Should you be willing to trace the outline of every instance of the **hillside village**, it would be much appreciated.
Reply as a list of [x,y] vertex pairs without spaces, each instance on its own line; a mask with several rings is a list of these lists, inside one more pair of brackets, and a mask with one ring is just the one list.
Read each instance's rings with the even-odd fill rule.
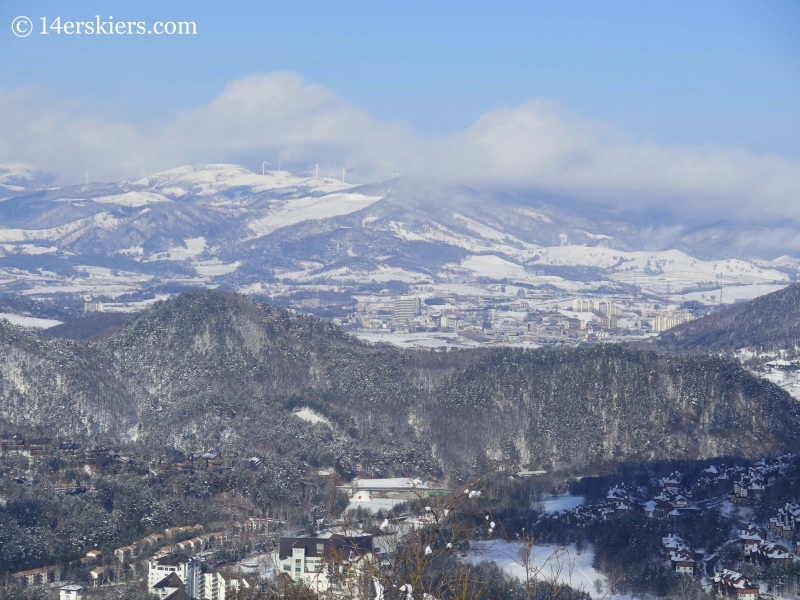
[[[787,485],[786,476],[792,470],[792,487],[796,486],[797,455],[788,454],[768,460],[763,459],[749,466],[715,463],[704,468],[692,480],[676,470],[646,486],[622,484],[612,487],[602,501],[539,517],[538,527],[543,529],[562,528],[586,528],[595,523],[612,521],[623,516],[639,514],[665,525],[658,530],[672,532],[660,538],[658,553],[671,572],[692,577],[709,593],[744,600],[785,597],[800,591],[795,575],[800,574],[800,504],[793,502],[774,504],[774,499],[765,504],[764,498],[777,486]],[[698,519],[712,512],[731,519],[732,527],[717,548],[693,548],[678,532],[692,530]],[[657,492],[648,496],[648,489]]]
[[[91,549],[75,559],[7,574],[8,585],[24,590],[39,588],[63,592],[62,598],[90,598],[94,590],[113,588],[125,582],[146,582],[147,591],[162,600],[202,599],[223,600],[231,594],[259,589],[267,581],[283,581],[283,585],[302,584],[317,593],[344,593],[390,567],[403,539],[435,524],[422,498],[444,498],[456,493],[436,481],[401,479],[357,479],[338,488],[349,499],[349,516],[320,520],[298,532],[279,514],[258,514],[210,523],[175,525],[150,533],[130,543]],[[622,481],[608,489],[604,499],[561,512],[539,514],[532,529],[544,535],[555,529],[575,531],[628,518],[643,518],[659,524],[658,558],[674,575],[689,577],[709,593],[744,600],[784,596],[797,586],[792,577],[775,578],[776,568],[800,572],[800,504],[788,502],[766,508],[762,500],[797,470],[797,456],[788,454],[748,464],[713,462],[691,478],[676,469],[644,486]],[[3,434],[0,439],[5,468],[2,478],[23,486],[51,485],[57,494],[71,495],[92,494],[101,481],[135,474],[158,486],[183,476],[234,470],[258,471],[265,462],[257,457],[243,461],[226,460],[218,451],[184,455],[171,449],[158,455],[129,456],[105,447],[84,448],[72,441]],[[686,524],[712,512],[727,516],[732,528],[718,548],[693,547],[684,534]],[[527,485],[545,472],[524,471],[510,477],[511,485]],[[490,537],[513,537],[513,526],[491,522]],[[469,555],[467,539],[460,552]],[[613,573],[606,573],[612,587]]]

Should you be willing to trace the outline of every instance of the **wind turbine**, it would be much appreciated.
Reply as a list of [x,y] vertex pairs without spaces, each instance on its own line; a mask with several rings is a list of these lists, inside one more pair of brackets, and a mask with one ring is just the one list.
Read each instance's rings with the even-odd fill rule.
[[394,181],[395,177],[399,177],[401,175],[394,170],[393,169],[392,178]]
[[318,169],[319,165],[317,164],[315,164],[315,180],[319,179],[318,178]]
[[329,171],[328,176],[328,183],[331,183],[334,179],[334,175],[332,171]]
[[262,176],[266,175],[265,174],[265,165],[270,164],[272,164],[266,161],[263,161],[262,164]]
[[89,180],[89,173],[87,169],[85,182],[88,186]]
[[345,178],[346,170],[349,168],[343,168],[342,171],[342,182],[344,185],[345,189],[347,188],[347,184],[345,182]]
[[281,160],[279,157],[279,164],[278,171],[280,174],[281,170]]

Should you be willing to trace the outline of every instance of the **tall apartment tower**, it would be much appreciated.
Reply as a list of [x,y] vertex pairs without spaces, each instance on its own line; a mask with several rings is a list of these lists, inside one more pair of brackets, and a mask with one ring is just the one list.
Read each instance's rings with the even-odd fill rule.
[[408,319],[412,319],[420,315],[420,300],[418,297],[406,296],[396,298],[394,305],[394,318],[401,321]]

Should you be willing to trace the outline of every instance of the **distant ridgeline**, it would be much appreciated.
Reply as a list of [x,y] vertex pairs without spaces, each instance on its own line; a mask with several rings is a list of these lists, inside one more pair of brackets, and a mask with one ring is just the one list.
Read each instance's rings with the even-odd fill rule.
[[796,283],[783,289],[734,306],[678,326],[660,335],[654,342],[658,348],[676,351],[732,352],[742,348],[752,348],[758,351],[790,350],[796,354],[800,343],[800,284]]
[[[317,468],[333,467],[343,474],[366,471],[380,476],[483,472],[500,468],[550,468],[558,464],[740,455],[754,457],[795,447],[800,437],[799,404],[777,386],[752,376],[733,361],[702,355],[666,355],[607,344],[568,350],[525,350],[501,348],[433,352],[372,345],[353,339],[328,322],[223,292],[193,291],[162,302],[120,327],[88,341],[65,340],[0,322],[0,419],[54,436],[135,441],[143,448],[174,447],[188,452],[216,446],[229,456],[278,456]],[[295,409],[303,407],[322,418],[303,419]]]

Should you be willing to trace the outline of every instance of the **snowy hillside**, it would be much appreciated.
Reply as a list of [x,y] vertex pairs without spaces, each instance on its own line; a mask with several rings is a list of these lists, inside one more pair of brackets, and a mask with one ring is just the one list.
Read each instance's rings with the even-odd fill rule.
[[96,183],[28,193],[43,186],[41,176],[30,167],[0,167],[0,188],[7,196],[0,204],[0,281],[21,281],[30,289],[52,289],[113,296],[134,291],[153,281],[179,281],[183,285],[222,286],[242,290],[267,290],[278,281],[320,285],[391,281],[463,284],[477,279],[552,285],[569,289],[625,284],[659,293],[687,293],[716,286],[786,284],[800,271],[800,261],[790,256],[750,258],[736,254],[735,233],[719,234],[719,224],[708,235],[696,230],[684,236],[673,223],[658,228],[644,219],[539,195],[486,192],[462,186],[444,186],[426,181],[398,179],[374,185],[347,186],[340,181],[296,176],[286,171],[267,171],[262,175],[236,165],[197,165],[180,167],[138,179],[113,183]]

